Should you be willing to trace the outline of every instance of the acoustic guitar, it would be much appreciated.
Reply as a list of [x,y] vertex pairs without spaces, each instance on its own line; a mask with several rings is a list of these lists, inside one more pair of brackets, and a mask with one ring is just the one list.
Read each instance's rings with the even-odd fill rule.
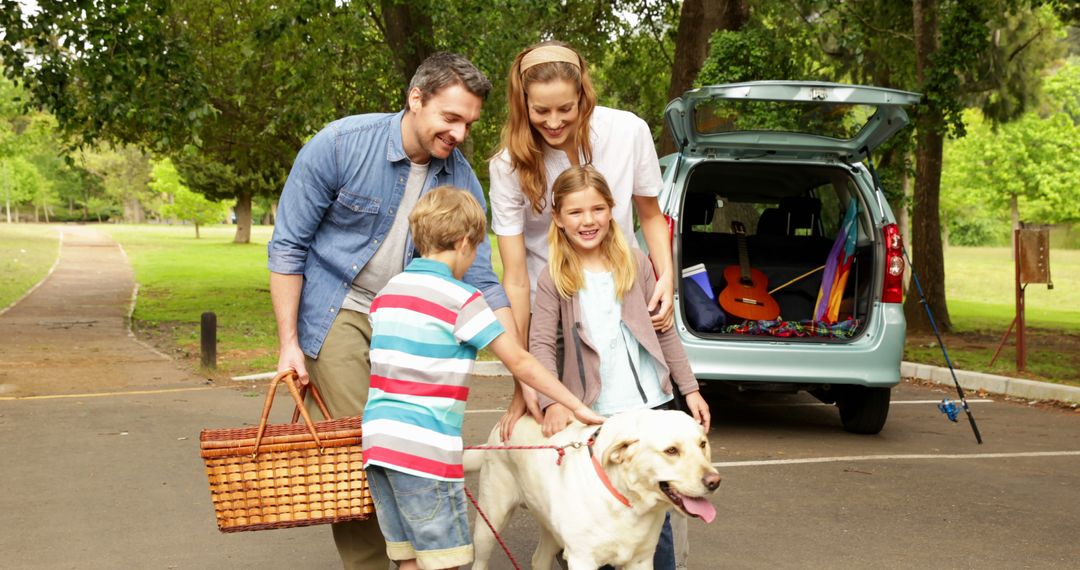
[[718,303],[727,312],[737,317],[749,320],[775,320],[779,315],[778,303],[768,293],[768,279],[762,272],[751,267],[746,242],[745,228],[741,222],[732,221],[732,232],[737,236],[739,259],[739,266],[732,265],[725,268],[723,275],[726,281],[726,285],[719,295]]

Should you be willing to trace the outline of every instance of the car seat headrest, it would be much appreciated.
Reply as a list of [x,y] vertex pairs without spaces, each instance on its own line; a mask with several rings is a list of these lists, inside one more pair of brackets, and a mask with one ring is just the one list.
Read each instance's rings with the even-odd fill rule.
[[788,213],[778,208],[766,208],[762,212],[757,224],[756,235],[784,236],[788,235]]
[[785,197],[780,200],[779,209],[784,212],[786,220],[785,233],[780,235],[797,236],[822,236],[822,227],[820,219],[821,203],[819,199],[811,197]]
[[686,193],[684,202],[682,218],[684,226],[688,228],[693,225],[708,225],[712,223],[716,206],[716,195],[712,193]]

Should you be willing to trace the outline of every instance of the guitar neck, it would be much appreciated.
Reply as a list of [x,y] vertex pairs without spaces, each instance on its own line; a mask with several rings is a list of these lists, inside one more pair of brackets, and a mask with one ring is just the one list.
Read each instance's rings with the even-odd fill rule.
[[738,248],[740,269],[741,273],[740,280],[745,284],[752,283],[751,270],[745,235],[741,234],[737,234],[737,242]]

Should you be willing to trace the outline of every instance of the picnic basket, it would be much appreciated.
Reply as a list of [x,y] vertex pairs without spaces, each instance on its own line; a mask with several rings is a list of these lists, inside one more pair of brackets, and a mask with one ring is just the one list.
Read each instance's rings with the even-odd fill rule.
[[[297,373],[290,370],[278,374],[270,384],[258,428],[204,429],[200,435],[200,454],[204,461],[219,530],[225,532],[264,530],[340,522],[369,518],[374,510],[362,464],[360,416],[332,419],[314,386],[309,384],[311,393],[326,420],[314,424],[303,405],[304,396],[293,383]],[[283,380],[297,406],[290,424],[267,425],[277,386]],[[301,414],[304,423],[296,422]]]

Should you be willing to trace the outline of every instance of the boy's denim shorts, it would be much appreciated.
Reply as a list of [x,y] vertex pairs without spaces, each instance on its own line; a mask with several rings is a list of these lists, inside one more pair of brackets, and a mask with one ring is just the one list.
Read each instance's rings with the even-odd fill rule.
[[372,465],[366,468],[367,479],[374,503],[379,524],[387,544],[387,556],[394,561],[416,559],[420,568],[451,568],[471,563],[474,557],[467,515],[467,507],[463,481],[451,482],[425,478]]

